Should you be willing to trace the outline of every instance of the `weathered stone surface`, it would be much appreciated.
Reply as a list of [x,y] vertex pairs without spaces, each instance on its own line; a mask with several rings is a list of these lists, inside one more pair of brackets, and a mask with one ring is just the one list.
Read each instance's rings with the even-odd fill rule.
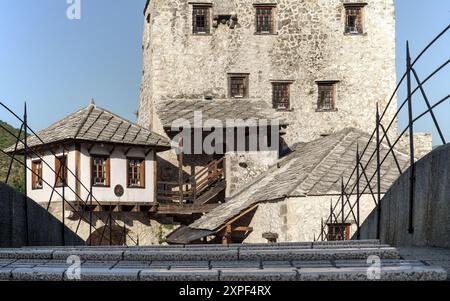
[[243,271],[238,269],[232,270],[229,269],[221,271],[220,278],[221,281],[292,281],[296,280],[297,274],[296,269],[292,268],[271,268],[262,270],[258,269],[250,269]]
[[176,260],[181,261],[193,261],[198,260],[202,261],[213,260],[235,260],[238,258],[238,254],[237,250],[233,250],[213,251],[206,250],[202,251],[185,251],[187,250],[179,251],[166,250],[164,251],[124,251],[124,260],[149,260],[172,261]]
[[53,258],[63,260],[68,258],[73,255],[78,256],[82,260],[106,261],[114,261],[122,260],[124,251],[118,250],[120,251],[110,250],[106,252],[90,250],[71,250],[67,251],[63,250],[56,250],[53,254]]
[[93,281],[138,281],[138,275],[141,269],[132,269],[128,268],[120,269],[96,268],[80,268],[80,279],[69,279],[67,275],[68,274],[64,274],[64,281],[70,280]]
[[17,268],[12,271],[12,279],[22,281],[63,281],[63,275],[66,269],[62,268],[56,268],[40,267],[38,268]]
[[52,259],[53,250],[49,249],[32,250],[26,249],[0,249],[0,258],[5,259]]
[[143,281],[219,281],[219,272],[212,270],[199,270],[193,269],[189,270],[183,269],[174,269],[172,270],[142,270],[140,274],[140,280]]

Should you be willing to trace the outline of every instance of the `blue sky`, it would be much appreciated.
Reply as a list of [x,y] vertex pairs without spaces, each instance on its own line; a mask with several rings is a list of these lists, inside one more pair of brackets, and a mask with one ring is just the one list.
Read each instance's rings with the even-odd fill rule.
[[[98,105],[111,110],[129,119],[134,120],[139,98],[141,70],[141,36],[143,24],[143,10],[146,0],[81,0],[81,20],[70,20],[66,18],[67,0],[0,0],[0,100],[20,112],[26,99],[30,113],[30,125],[37,130],[45,127],[88,103],[89,99],[94,98]],[[413,57],[431,38],[448,25],[450,18],[450,0],[396,0],[397,32],[397,56],[398,74],[404,73],[405,42],[409,38]],[[417,72],[423,78],[448,58],[450,46],[450,32],[446,38],[434,47],[431,53],[424,58],[417,67]],[[426,86],[431,101],[439,99],[448,93],[450,74],[448,67],[433,82]],[[441,108],[438,118],[450,141],[450,105]],[[420,131],[432,132],[435,137],[435,143],[439,142],[429,119],[420,122],[417,126]],[[0,119],[16,124],[4,111],[0,109]],[[424,109],[421,98],[417,98],[416,113]],[[405,114],[400,114],[400,129],[405,126]]]

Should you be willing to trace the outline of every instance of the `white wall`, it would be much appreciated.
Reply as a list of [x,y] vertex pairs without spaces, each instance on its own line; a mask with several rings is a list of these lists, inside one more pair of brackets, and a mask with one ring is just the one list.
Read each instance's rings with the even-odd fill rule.
[[[146,156],[145,171],[145,189],[139,188],[128,188],[126,183],[127,177],[127,157],[145,157],[145,149],[136,147],[130,150],[126,157],[125,154],[127,147],[117,146],[110,157],[110,187],[93,187],[93,194],[96,200],[104,202],[124,203],[127,202],[155,202],[155,187],[154,183],[155,179],[155,154],[153,150]],[[84,200],[88,199],[91,177],[91,161],[87,144],[81,144],[80,167],[80,177],[82,185],[80,185],[80,197]],[[28,195],[37,202],[44,203],[48,202],[53,188],[44,183],[43,189],[37,190],[32,189],[32,182],[31,171],[28,171],[27,185],[28,189]],[[55,183],[55,174],[51,169],[55,170],[55,157],[50,151],[46,151],[42,157],[46,163],[43,163],[43,179],[51,185]],[[76,201],[76,180],[69,170],[68,175],[68,187],[65,188],[65,197],[67,201]],[[68,157],[68,167],[75,175],[75,147],[71,145],[66,153]],[[109,155],[112,146],[103,147],[99,146],[92,147],[91,154],[104,155]],[[114,195],[114,187],[120,184],[124,189],[124,195],[120,198]],[[61,200],[61,195],[54,193],[52,200]],[[62,155],[62,149],[56,150],[56,155]],[[62,188],[56,188],[57,191],[62,194]],[[31,169],[31,160],[28,159],[28,165]],[[34,155],[32,160],[38,159]]]
[[[293,197],[275,202],[264,202],[259,205],[250,225],[248,226],[253,227],[253,232],[246,238],[245,243],[253,243],[268,242],[261,236],[265,232],[273,232],[279,235],[278,242],[311,241],[320,234],[321,218],[326,220],[330,212],[330,202],[333,198],[333,205],[337,200],[339,196],[308,196],[306,197]],[[369,194],[361,196],[360,209],[360,213],[361,225],[375,206],[375,203]],[[352,215],[345,221],[351,223],[350,238],[356,233],[357,227]],[[340,222],[340,217],[339,212],[341,208],[339,204],[335,212]],[[355,204],[356,196],[351,196],[351,204]],[[348,204],[344,210],[346,215],[350,212]],[[356,206],[354,210],[356,215]]]

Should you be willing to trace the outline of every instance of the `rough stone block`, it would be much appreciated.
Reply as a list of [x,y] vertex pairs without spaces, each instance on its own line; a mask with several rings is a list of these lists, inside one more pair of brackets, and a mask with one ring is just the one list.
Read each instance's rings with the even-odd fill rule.
[[92,251],[74,250],[70,251],[62,250],[56,250],[53,254],[53,259],[65,260],[73,255],[80,257],[81,260],[107,261],[115,261],[122,260],[123,251],[96,251],[90,250]]
[[264,269],[262,270],[258,269],[238,270],[240,269],[232,270],[222,270],[220,276],[220,281],[291,281],[296,280],[297,274],[296,270],[293,268],[271,268],[269,269]]
[[179,269],[175,269],[171,270],[142,270],[140,274],[140,280],[143,281],[219,281],[219,272],[212,270],[202,270],[204,269],[197,270],[191,269],[193,270]]
[[189,251],[185,250],[181,251],[166,250],[162,251],[126,251],[124,254],[124,260],[139,260],[144,261],[148,260],[163,261],[197,261],[220,260],[238,260],[238,254],[237,250],[233,250],[211,251],[207,250],[199,251]]
[[80,279],[70,279],[66,273],[64,275],[64,280],[66,281],[70,280],[74,281],[78,280],[85,281],[137,281],[140,269],[132,269],[128,268],[126,269],[119,269],[97,268],[85,268],[81,267],[80,272]]
[[3,259],[52,259],[53,250],[49,249],[32,250],[26,249],[0,249],[0,258]]
[[64,268],[44,268],[40,267],[38,268],[17,268],[12,271],[12,280],[27,281],[63,281],[63,275],[66,269]]

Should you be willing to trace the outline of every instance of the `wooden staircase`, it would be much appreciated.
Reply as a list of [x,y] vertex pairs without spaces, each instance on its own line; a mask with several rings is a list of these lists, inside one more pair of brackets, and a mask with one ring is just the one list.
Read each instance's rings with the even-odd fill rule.
[[[200,170],[186,181],[181,180],[178,182],[158,182],[158,188],[157,194],[158,198],[158,202],[170,202],[179,203],[180,205],[187,204],[191,204],[195,206],[200,206],[213,203],[213,200],[221,193],[225,191],[226,186],[224,162],[224,158],[222,158],[211,162]],[[162,189],[158,189],[162,186]]]

